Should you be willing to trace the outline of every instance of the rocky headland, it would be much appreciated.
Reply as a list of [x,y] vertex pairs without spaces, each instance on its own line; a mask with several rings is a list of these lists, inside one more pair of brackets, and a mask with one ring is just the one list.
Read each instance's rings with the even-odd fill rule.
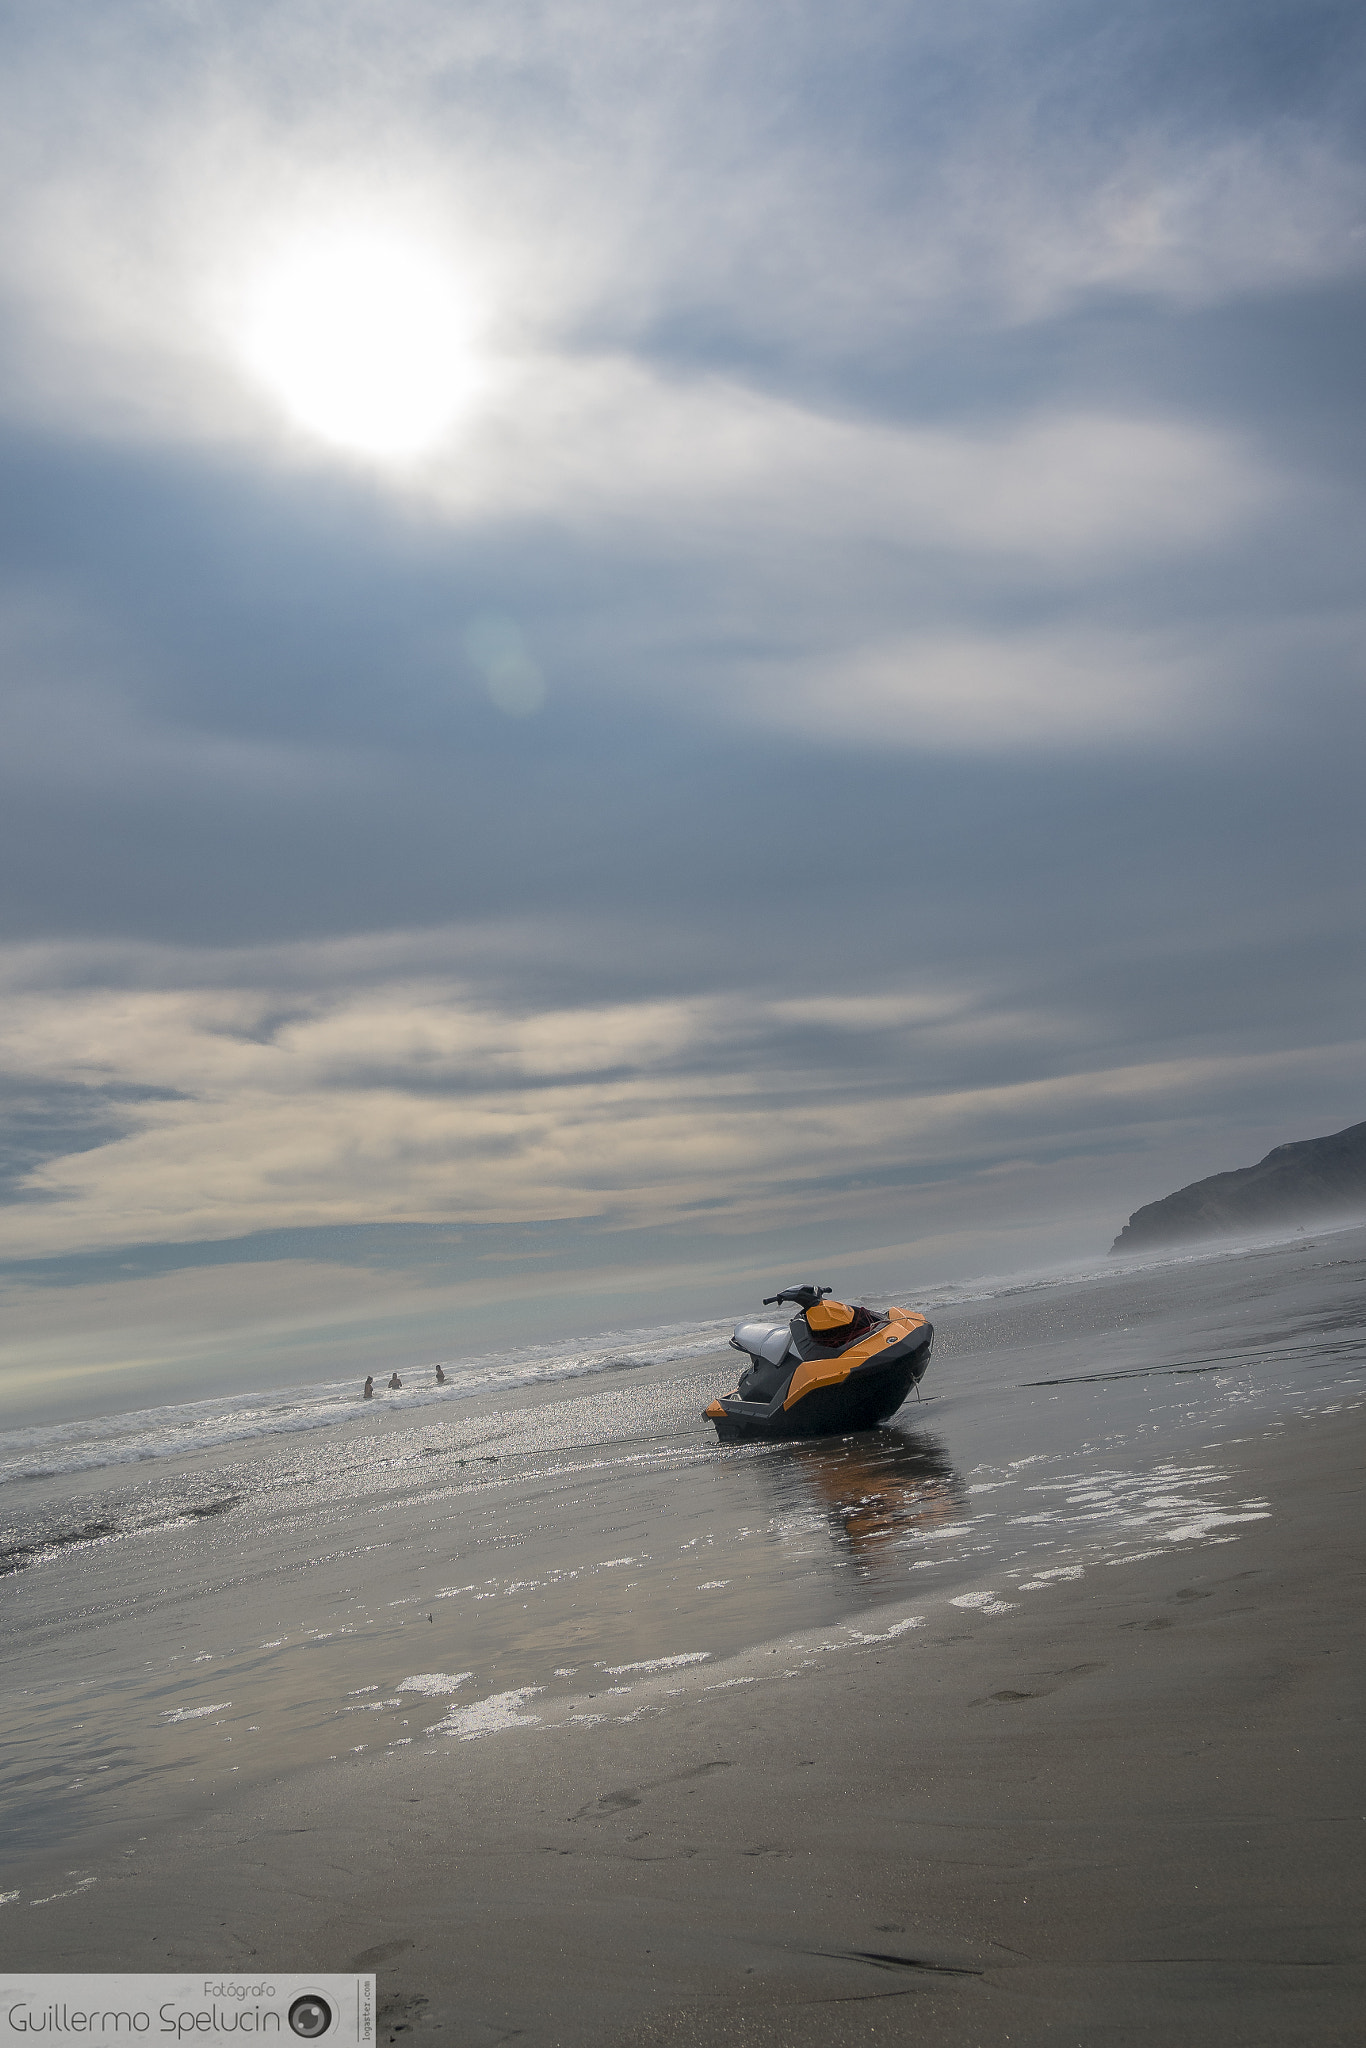
[[1239,1231],[1322,1221],[1331,1216],[1346,1216],[1366,1210],[1366,1125],[1366,1121],[1332,1135],[1278,1146],[1255,1166],[1214,1175],[1136,1210],[1113,1243],[1111,1252],[1167,1245]]

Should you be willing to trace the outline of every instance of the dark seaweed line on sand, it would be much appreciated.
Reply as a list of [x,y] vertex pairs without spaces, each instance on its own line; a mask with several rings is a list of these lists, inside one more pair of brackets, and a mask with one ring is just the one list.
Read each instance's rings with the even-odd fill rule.
[[[81,1544],[134,1533],[142,1524],[124,1526],[110,1521],[95,1521],[73,1530],[59,1532],[0,1549],[0,1576],[14,1575],[42,1559]],[[188,1505],[173,1509],[168,1519],[172,1522],[186,1520],[199,1521],[219,1516],[239,1504],[243,1496],[236,1495],[208,1503]],[[162,1527],[163,1522],[151,1526]]]
[[829,1951],[821,1949],[806,1949],[801,1952],[828,1960],[861,1962],[882,1970],[917,1972],[958,1978],[983,1976],[985,1972],[982,1967],[953,1964],[892,1953],[854,1949]]
[[1208,1361],[1188,1361],[1172,1365],[1157,1365],[1146,1367],[1119,1368],[1113,1371],[1078,1374],[1020,1383],[1024,1388],[1037,1388],[1155,1376],[1178,1376],[1245,1369],[1270,1360],[1309,1356],[1334,1357],[1366,1350],[1366,1336],[1308,1345],[1273,1347],[1236,1358],[1219,1358]]

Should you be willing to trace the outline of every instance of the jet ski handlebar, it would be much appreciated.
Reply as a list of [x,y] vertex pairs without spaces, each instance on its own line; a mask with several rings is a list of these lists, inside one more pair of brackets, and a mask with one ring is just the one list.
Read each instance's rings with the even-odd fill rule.
[[816,1307],[823,1297],[832,1293],[832,1287],[823,1287],[802,1286],[797,1288],[781,1291],[773,1296],[764,1299],[763,1306],[777,1305],[787,1302],[794,1302],[804,1310]]

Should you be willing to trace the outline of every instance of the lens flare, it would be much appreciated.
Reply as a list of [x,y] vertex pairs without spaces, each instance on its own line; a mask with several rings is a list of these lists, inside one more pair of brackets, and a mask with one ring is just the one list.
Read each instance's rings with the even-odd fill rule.
[[333,446],[372,458],[416,458],[442,440],[469,406],[481,382],[472,342],[472,309],[441,261],[429,250],[374,234],[346,233],[299,242],[257,275],[249,291],[239,344],[249,371],[272,393],[293,423]]

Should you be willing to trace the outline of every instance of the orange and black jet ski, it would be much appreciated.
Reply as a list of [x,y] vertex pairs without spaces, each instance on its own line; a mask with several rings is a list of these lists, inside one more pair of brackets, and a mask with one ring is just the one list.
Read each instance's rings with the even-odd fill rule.
[[933,1327],[922,1314],[897,1307],[876,1311],[829,1299],[831,1288],[801,1286],[765,1299],[764,1306],[797,1303],[800,1311],[787,1322],[751,1322],[738,1325],[730,1344],[749,1359],[735,1392],[712,1401],[704,1412],[723,1441],[746,1437],[785,1437],[842,1433],[872,1427],[893,1415],[926,1371],[932,1349]]

